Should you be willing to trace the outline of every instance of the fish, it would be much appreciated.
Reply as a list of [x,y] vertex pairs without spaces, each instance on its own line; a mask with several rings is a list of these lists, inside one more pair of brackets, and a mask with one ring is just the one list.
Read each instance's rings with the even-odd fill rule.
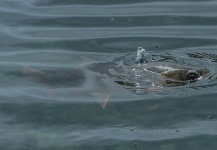
[[100,89],[94,91],[90,93],[90,96],[94,97],[99,104],[100,104],[102,108],[105,108],[110,97],[112,93],[107,91],[117,86],[113,86],[113,84],[118,84],[117,88],[121,87],[124,89],[137,89],[146,88],[150,91],[158,91],[164,87],[181,86],[202,80],[210,71],[207,68],[183,64],[167,62],[149,62],[142,64],[136,64],[129,66],[122,64],[117,64],[113,62],[101,63],[97,63],[89,58],[81,57],[88,63],[84,66],[79,67],[66,70],[57,70],[45,71],[39,70],[29,66],[24,66],[22,70],[23,75],[32,81],[51,87],[66,87],[75,88],[83,86],[86,86],[86,83],[95,84]]

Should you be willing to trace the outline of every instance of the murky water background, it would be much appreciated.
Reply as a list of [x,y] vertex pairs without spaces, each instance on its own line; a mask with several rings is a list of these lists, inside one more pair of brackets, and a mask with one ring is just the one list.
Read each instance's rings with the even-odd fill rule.
[[[215,150],[217,146],[217,98],[216,64],[217,60],[217,1],[210,1],[158,1],[141,0],[127,1],[94,1],[88,0],[84,1],[76,0],[72,1],[64,0],[0,0],[0,64],[1,68],[0,79],[0,149],[45,149],[102,150],[106,149],[119,150],[140,150],[144,149],[177,150],[187,149],[208,150]],[[85,64],[81,57],[87,57],[98,63],[108,63],[133,58],[139,46],[144,48],[152,55],[158,58],[173,58],[179,63],[190,64],[210,68],[211,74],[203,80],[181,87],[167,87],[159,92],[145,92],[140,95],[113,84],[110,80],[106,80],[106,91],[109,91],[110,98],[105,110],[100,107],[89,94],[98,90],[105,91],[95,82],[87,82],[86,86],[73,88],[58,87],[52,87],[33,82],[18,74],[23,66],[30,66],[42,70],[53,70],[73,68],[81,66]],[[160,48],[155,48],[157,43]]]

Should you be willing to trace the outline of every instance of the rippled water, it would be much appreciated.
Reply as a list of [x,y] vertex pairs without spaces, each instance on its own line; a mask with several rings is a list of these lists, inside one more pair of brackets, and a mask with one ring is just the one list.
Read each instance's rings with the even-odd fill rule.
[[[192,149],[203,150],[215,150],[217,145],[217,113],[216,109],[217,83],[216,67],[217,63],[217,1],[200,1],[190,0],[176,1],[144,0],[124,1],[62,0],[0,0],[0,64],[1,68],[0,81],[0,149],[20,149],[24,150],[35,149],[76,149],[81,150],[85,149],[98,150],[110,149],[115,150],[151,149],[170,150]],[[154,57],[158,60],[171,61],[175,63],[193,65],[210,69],[210,74],[200,81],[183,86],[171,87],[164,87],[159,91],[133,92],[113,82],[112,78],[98,72],[85,72],[89,79],[84,81],[83,86],[79,86],[80,77],[71,83],[66,81],[58,86],[45,84],[28,79],[22,73],[23,68],[29,66],[39,70],[52,73],[58,70],[65,70],[73,68],[82,68],[89,63],[84,61],[83,57],[89,58],[97,64],[113,64],[129,63],[135,59],[137,47],[143,47]],[[93,93],[99,93],[109,96],[109,101],[103,110],[96,101]],[[109,70],[109,65],[103,67]],[[96,99],[101,98],[98,94]],[[104,68],[100,66],[98,70]],[[156,44],[160,45],[157,49]]]

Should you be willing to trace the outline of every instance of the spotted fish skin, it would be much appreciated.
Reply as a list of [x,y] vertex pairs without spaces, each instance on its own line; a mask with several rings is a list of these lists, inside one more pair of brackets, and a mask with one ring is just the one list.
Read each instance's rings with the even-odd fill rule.
[[170,85],[171,86],[176,86],[183,85],[190,82],[195,82],[198,78],[203,76],[209,73],[210,72],[208,69],[200,67],[189,65],[184,65],[175,63],[163,62],[151,62],[147,64],[145,68],[149,71],[151,71],[154,73],[156,73],[164,77],[165,77],[166,84],[166,86],[168,82]]

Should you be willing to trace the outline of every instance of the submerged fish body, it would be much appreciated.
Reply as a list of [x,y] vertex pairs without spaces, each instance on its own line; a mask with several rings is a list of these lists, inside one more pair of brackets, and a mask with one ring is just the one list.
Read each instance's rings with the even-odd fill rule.
[[24,75],[28,77],[28,79],[51,86],[55,87],[59,87],[63,86],[68,87],[66,86],[74,87],[82,85],[85,82],[86,78],[84,71],[83,71],[79,69],[61,70],[55,71],[53,70],[48,73],[46,72],[40,71],[36,69],[29,67],[25,66],[22,71]]
[[[63,70],[42,71],[36,69],[28,66],[25,66],[22,70],[22,74],[28,78],[30,80],[45,86],[46,87],[42,89],[49,95],[55,95],[60,89],[60,91],[65,90],[72,94],[73,94],[74,99],[76,96],[77,100],[81,95],[85,95],[91,98],[92,96],[103,108],[105,107],[111,93],[108,89],[114,87],[110,85],[113,85],[109,82],[111,81],[105,73],[104,75],[104,68],[99,72],[95,72],[96,68],[99,64],[93,64],[88,66],[91,68],[84,67],[80,68],[76,68]],[[83,90],[84,88],[86,92],[81,91]]]
[[[72,69],[68,70],[62,70],[52,71],[48,73],[43,72],[29,67],[26,67],[23,72],[31,79],[38,82],[53,86],[68,86],[75,87],[80,86],[91,80],[99,80],[97,81],[100,85],[104,83],[100,81],[104,78],[108,78],[113,80],[113,81],[122,85],[127,85],[134,86],[133,80],[141,82],[150,78],[152,83],[160,82],[161,86],[179,86],[199,80],[210,71],[205,68],[195,66],[178,64],[179,63],[159,62],[150,62],[142,65],[130,66],[122,66],[111,63],[98,64],[96,63],[91,64],[85,67]],[[155,79],[151,79],[154,75]],[[132,84],[127,81],[132,81]]]
[[160,62],[149,62],[145,64],[135,65],[129,66],[122,64],[117,64],[112,62],[110,63],[101,63],[103,64],[93,63],[88,65],[84,67],[76,68],[68,70],[57,70],[48,72],[42,71],[26,66],[23,70],[23,74],[33,81],[47,85],[53,88],[65,87],[69,87],[75,89],[81,87],[89,87],[90,91],[90,95],[94,96],[104,109],[106,105],[107,101],[112,93],[111,91],[117,91],[118,85],[120,85],[124,88],[135,90],[138,89],[148,89],[156,91],[164,86],[180,86],[200,80],[207,74],[209,73],[209,70],[205,68],[188,65],[184,65],[176,63]]

